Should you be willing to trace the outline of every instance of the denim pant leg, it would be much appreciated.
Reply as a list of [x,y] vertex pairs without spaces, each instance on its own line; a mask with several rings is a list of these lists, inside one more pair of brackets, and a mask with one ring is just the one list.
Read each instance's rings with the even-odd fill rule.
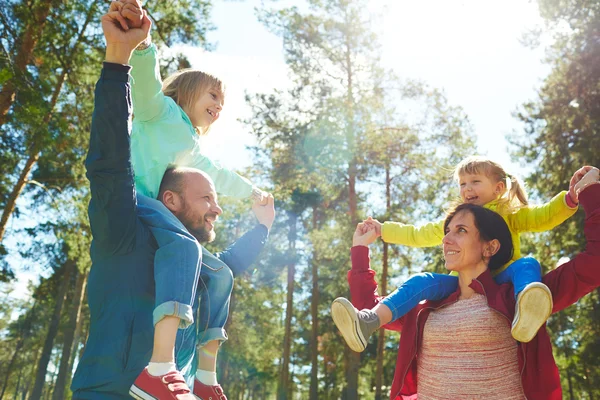
[[392,322],[403,316],[416,306],[420,301],[427,300],[442,300],[457,290],[458,284],[458,277],[445,274],[421,273],[411,277],[392,293],[381,301],[392,311]]
[[192,307],[196,297],[197,286],[201,268],[202,248],[195,238],[191,235],[179,220],[159,201],[138,194],[137,199],[138,204],[137,211],[140,218],[151,231],[157,242],[158,248],[155,254],[154,265],[155,295],[155,308],[153,314],[154,325],[166,316],[175,316],[180,318],[180,328],[185,328],[193,322],[193,312]]
[[511,264],[494,278],[498,284],[511,283],[513,284],[515,297],[530,283],[535,282],[541,282],[541,266],[537,260],[531,257],[524,257],[515,261]]
[[199,285],[199,312],[197,324],[198,324],[198,346],[202,347],[212,340],[219,340],[221,343],[228,339],[224,326],[228,318],[231,294],[233,289],[234,279],[231,269],[226,265],[222,263],[217,266],[213,266],[203,263],[202,268]]

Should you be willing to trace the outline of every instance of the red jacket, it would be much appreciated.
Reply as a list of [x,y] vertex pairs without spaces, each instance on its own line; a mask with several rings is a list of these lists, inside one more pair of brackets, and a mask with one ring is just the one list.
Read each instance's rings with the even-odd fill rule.
[[[552,312],[557,312],[576,302],[580,298],[600,286],[600,183],[587,187],[581,194],[580,202],[586,212],[584,231],[587,241],[586,250],[571,260],[545,275],[542,280],[552,291],[554,307]],[[427,301],[420,304],[403,317],[383,327],[401,332],[396,368],[390,396],[392,400],[416,398],[418,380],[416,359],[422,339],[424,325],[431,311],[457,302],[460,290],[441,301]],[[558,400],[562,399],[559,373],[553,357],[551,341],[544,325],[530,343],[518,343],[518,358],[524,392],[528,400]],[[352,268],[348,273],[352,302],[357,309],[372,308],[383,298],[377,294],[377,284],[375,280],[375,272],[370,267],[368,246],[356,246],[351,249]],[[469,285],[478,293],[485,295],[489,306],[503,315],[509,328],[514,317],[515,301],[512,284],[497,285],[488,269]]]

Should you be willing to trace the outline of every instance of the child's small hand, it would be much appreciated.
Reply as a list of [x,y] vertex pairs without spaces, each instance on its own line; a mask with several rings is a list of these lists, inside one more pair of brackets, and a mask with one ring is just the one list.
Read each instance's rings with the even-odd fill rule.
[[586,166],[580,170],[586,169],[586,173],[581,177],[577,181],[573,188],[576,196],[576,202],[578,199],[578,197],[581,191],[591,184],[600,183],[600,170],[594,167]]
[[362,221],[365,225],[374,229],[377,237],[380,237],[383,224],[377,220],[372,218],[370,215],[366,220]]
[[574,203],[578,204],[578,198],[579,192],[582,188],[583,183],[579,183],[582,179],[589,171],[594,170],[598,171],[598,168],[590,166],[584,166],[576,171],[573,175],[570,181],[569,191],[569,195]]
[[251,198],[256,202],[258,201],[259,204],[264,206],[268,204],[269,196],[273,197],[271,194],[255,187],[252,190]]
[[374,242],[377,237],[375,229],[371,226],[369,226],[364,222],[358,224],[353,237],[353,246],[367,246]]
[[275,218],[274,199],[272,195],[267,193],[267,195],[264,200],[266,202],[262,203],[260,199],[255,199],[253,204],[252,209],[260,224],[264,225],[270,230]]

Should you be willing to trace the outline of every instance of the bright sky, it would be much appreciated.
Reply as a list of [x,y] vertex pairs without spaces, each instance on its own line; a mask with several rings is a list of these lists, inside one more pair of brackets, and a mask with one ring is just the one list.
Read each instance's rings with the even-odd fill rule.
[[[480,152],[492,156],[514,172],[519,174],[518,165],[509,160],[505,134],[523,129],[511,114],[520,104],[535,97],[535,90],[550,70],[543,62],[543,47],[534,51],[521,45],[519,41],[523,33],[542,24],[535,2],[516,0],[493,2],[478,0],[374,0],[370,4],[371,9],[383,15],[379,24],[384,66],[394,70],[399,77],[423,80],[433,86],[444,90],[451,104],[462,106],[473,124],[477,133]],[[204,151],[227,167],[240,169],[251,164],[251,154],[245,147],[255,144],[251,135],[238,120],[250,115],[244,99],[244,93],[268,92],[274,88],[286,88],[287,76],[283,55],[281,39],[268,32],[256,18],[253,8],[262,6],[260,0],[220,1],[214,4],[213,21],[218,30],[210,33],[209,40],[217,45],[216,51],[211,53],[190,47],[184,48],[194,67],[216,73],[227,83],[226,105],[221,117],[205,140]],[[40,271],[32,271],[19,275],[16,292],[24,296],[27,280],[36,278]]]
[[[518,165],[510,161],[504,136],[514,131],[522,131],[520,124],[510,114],[525,101],[535,98],[535,90],[549,71],[548,65],[542,64],[543,48],[532,50],[523,46],[519,41],[523,33],[542,24],[535,2],[516,0],[493,2],[477,0],[432,0],[424,2],[400,0],[372,0],[371,9],[382,14],[379,33],[382,47],[384,67],[391,69],[401,78],[421,79],[434,87],[443,89],[451,104],[462,106],[475,127],[480,152],[496,159],[518,174]],[[241,168],[251,164],[251,155],[244,147],[255,143],[252,137],[238,119],[250,115],[244,100],[244,93],[266,92],[286,86],[287,78],[280,38],[267,31],[256,19],[253,8],[261,5],[259,0],[246,0],[241,2],[219,2],[215,4],[213,18],[217,30],[210,34],[209,40],[217,45],[216,52],[208,53],[188,47],[184,49],[195,67],[217,73],[227,84],[227,102],[221,117],[205,141],[204,150],[228,167]]]

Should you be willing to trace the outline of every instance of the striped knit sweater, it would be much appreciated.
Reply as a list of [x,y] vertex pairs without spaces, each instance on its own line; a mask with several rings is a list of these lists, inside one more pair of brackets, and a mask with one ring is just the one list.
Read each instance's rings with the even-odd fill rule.
[[450,399],[525,399],[519,373],[517,353],[518,349],[517,344],[511,336],[508,320],[502,315],[488,307],[485,296],[475,293],[471,298],[459,301],[431,313],[428,318],[424,328],[422,345],[418,357],[418,400]]

